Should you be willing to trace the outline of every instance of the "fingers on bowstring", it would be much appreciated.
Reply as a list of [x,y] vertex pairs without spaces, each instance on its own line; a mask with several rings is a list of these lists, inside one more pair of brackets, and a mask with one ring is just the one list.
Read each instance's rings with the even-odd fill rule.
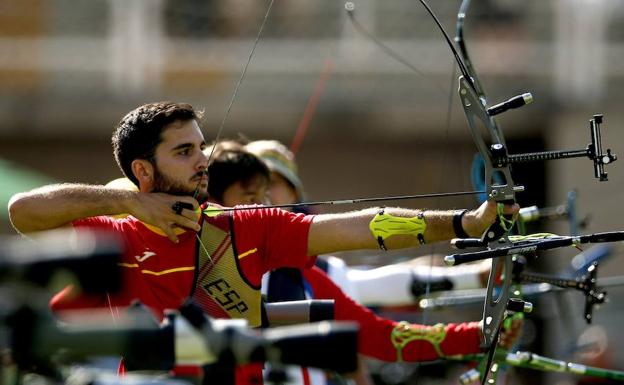
[[187,209],[193,211],[197,210],[199,208],[199,204],[197,200],[195,198],[187,196],[180,196],[179,198],[178,196],[178,201],[182,203],[184,209]]
[[171,208],[175,215],[172,219],[172,227],[179,226],[196,231],[200,231],[201,227],[198,223],[198,221],[200,214],[198,211],[199,206],[196,200],[192,198],[188,198],[183,201],[181,196],[180,199],[173,204]]
[[[187,217],[182,215],[178,215],[174,224],[174,225],[179,226],[196,231],[202,230],[201,229],[201,227],[195,218],[191,219],[187,218]],[[194,212],[193,213],[195,216]]]
[[194,211],[198,206],[196,201],[194,202],[189,202],[181,200],[176,200],[171,206],[172,211],[176,213],[178,215],[182,215],[183,211],[187,210],[192,211]]

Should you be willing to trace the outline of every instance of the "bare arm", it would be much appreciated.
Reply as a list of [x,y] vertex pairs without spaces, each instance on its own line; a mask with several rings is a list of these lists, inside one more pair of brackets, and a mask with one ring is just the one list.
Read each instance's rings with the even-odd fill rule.
[[193,210],[183,210],[182,215],[178,215],[170,208],[177,200],[193,204],[194,209],[198,207],[197,201],[190,197],[183,197],[157,193],[145,193],[106,188],[102,186],[79,184],[59,184],[45,186],[31,191],[14,195],[9,202],[9,213],[11,221],[16,230],[22,233],[47,230],[67,225],[78,219],[102,215],[130,214],[145,222],[161,228],[173,242],[177,240],[172,228],[176,225],[198,230],[197,215]]
[[[379,207],[346,213],[320,215],[316,216],[310,228],[308,240],[308,255],[317,255],[340,251],[362,249],[378,249],[379,245],[369,229],[370,222],[380,210]],[[413,218],[423,212],[426,228],[423,235],[426,243],[431,243],[455,238],[452,222],[454,211],[426,211],[396,208],[384,208],[385,213],[398,217]],[[496,219],[496,203],[486,202],[477,209],[466,213],[462,219],[463,228],[469,235],[477,237]],[[406,235],[394,235],[387,238],[384,243],[388,249],[395,249],[419,246],[420,242],[414,233]],[[519,207],[515,205],[506,207],[505,213],[517,213]]]

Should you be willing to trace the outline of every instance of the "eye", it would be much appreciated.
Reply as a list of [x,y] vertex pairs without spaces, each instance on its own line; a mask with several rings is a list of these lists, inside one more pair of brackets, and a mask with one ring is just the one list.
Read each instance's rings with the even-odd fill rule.
[[186,156],[190,154],[190,150],[189,148],[185,148],[178,151],[178,155]]

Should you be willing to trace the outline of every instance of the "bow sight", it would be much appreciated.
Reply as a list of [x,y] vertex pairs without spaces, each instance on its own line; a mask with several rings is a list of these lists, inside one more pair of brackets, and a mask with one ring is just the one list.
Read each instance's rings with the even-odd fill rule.
[[602,153],[601,132],[601,125],[603,121],[603,114],[595,114],[590,121],[590,134],[591,142],[587,145],[586,149],[572,150],[558,150],[518,154],[507,154],[502,144],[493,144],[490,149],[492,156],[492,160],[497,167],[503,167],[510,164],[523,163],[535,161],[540,161],[582,157],[587,157],[594,162],[594,171],[595,177],[602,181],[608,181],[607,173],[604,170],[604,166],[617,160],[617,156],[611,153],[611,149],[607,149],[606,153]]

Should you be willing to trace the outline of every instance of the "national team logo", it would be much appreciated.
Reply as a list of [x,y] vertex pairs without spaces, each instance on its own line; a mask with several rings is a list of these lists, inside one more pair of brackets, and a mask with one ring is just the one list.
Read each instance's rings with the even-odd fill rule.
[[146,260],[151,257],[156,255],[157,254],[149,250],[145,250],[142,255],[135,255],[135,257],[138,262],[142,262]]

